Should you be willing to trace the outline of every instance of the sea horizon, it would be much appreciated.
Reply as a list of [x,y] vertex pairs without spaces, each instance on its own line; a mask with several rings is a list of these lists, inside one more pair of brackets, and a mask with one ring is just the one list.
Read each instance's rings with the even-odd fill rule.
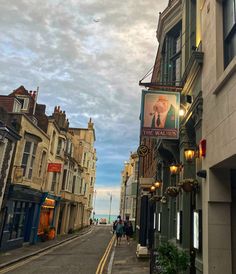
[[[109,214],[96,214],[95,213],[94,218],[100,220],[102,218],[106,218],[108,223],[109,219]],[[116,220],[118,215],[110,215],[110,222],[112,222]]]

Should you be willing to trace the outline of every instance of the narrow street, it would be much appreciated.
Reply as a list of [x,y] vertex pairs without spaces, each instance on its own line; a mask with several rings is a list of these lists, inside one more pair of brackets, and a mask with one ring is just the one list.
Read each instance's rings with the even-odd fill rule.
[[50,250],[30,259],[9,267],[1,271],[0,273],[31,274],[35,274],[40,273],[46,274],[50,273],[83,274],[95,274],[98,265],[112,237],[111,228],[110,226],[94,226],[91,232],[76,239],[68,243],[61,246],[55,247]]

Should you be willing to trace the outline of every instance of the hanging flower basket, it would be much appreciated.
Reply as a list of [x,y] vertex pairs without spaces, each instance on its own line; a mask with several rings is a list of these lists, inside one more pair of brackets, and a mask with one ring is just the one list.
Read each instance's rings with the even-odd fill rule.
[[170,186],[166,188],[166,194],[171,197],[176,197],[179,193],[179,187],[175,186]]
[[166,196],[162,196],[160,200],[160,201],[162,204],[166,204],[167,202],[167,197]]
[[195,190],[198,186],[198,182],[196,180],[192,179],[184,179],[184,180],[180,182],[179,186],[186,192],[191,192]]

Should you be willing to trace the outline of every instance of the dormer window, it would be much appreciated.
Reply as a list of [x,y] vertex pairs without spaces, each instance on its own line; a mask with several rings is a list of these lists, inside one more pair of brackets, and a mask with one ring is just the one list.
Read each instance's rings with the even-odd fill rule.
[[17,100],[20,102],[21,106],[21,110],[26,111],[28,110],[29,102],[29,98],[27,97],[20,96],[19,98],[17,95]]

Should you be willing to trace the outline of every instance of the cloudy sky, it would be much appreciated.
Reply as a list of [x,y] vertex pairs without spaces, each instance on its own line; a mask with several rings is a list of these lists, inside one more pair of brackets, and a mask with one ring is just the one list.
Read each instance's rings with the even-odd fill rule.
[[141,91],[138,82],[154,64],[157,47],[156,34],[158,15],[167,5],[167,0],[57,0],[40,1],[36,0],[9,0],[0,2],[0,42],[1,94],[7,94],[21,85],[30,90],[35,90],[39,85],[39,95],[38,102],[47,105],[47,113],[51,114],[55,105],[60,105],[66,113],[72,127],[86,127],[90,116],[94,122],[96,131],[96,146],[98,155],[96,189],[96,213],[108,213],[109,203],[109,192],[113,194],[112,205],[112,214],[118,214],[121,172],[125,160],[129,159],[130,151],[136,150],[138,145],[139,130],[140,97]]

